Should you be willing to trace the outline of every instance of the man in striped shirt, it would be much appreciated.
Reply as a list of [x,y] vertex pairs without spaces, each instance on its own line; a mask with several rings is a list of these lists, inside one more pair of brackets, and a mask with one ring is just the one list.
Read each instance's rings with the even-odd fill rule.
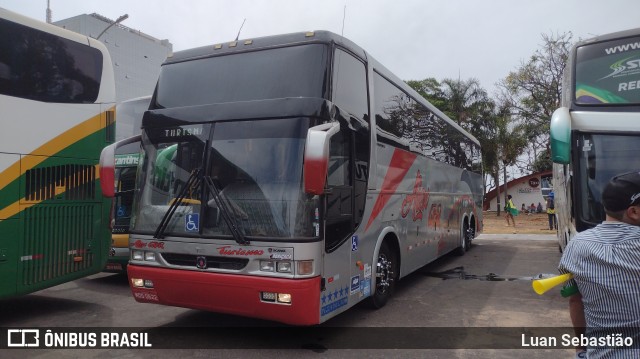
[[[608,335],[622,333],[622,337],[633,337],[633,349],[623,346],[618,347],[586,346],[587,358],[640,358],[640,337],[638,332],[640,328],[640,172],[634,172],[616,176],[606,185],[602,193],[602,201],[606,215],[605,221],[594,228],[579,233],[568,244],[560,261],[559,268],[560,273],[573,273],[573,279],[569,281],[563,290],[563,296],[569,296],[570,315],[576,336],[604,338]],[[577,357],[584,357],[584,348],[577,348]]]

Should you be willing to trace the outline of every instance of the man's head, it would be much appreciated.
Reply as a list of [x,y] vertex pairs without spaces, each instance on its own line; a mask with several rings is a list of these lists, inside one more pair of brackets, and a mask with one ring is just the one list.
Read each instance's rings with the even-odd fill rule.
[[627,222],[625,218],[630,219],[634,222],[630,224],[640,224],[640,172],[636,171],[615,176],[606,185],[602,193],[602,201],[606,214],[611,217],[620,221]]

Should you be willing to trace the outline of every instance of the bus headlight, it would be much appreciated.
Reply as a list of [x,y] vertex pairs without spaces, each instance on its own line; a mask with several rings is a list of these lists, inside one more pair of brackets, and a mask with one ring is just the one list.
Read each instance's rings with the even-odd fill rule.
[[275,267],[274,266],[274,262],[272,261],[260,261],[260,269],[261,271],[274,272]]
[[133,287],[140,288],[154,288],[154,284],[152,280],[139,278],[131,278],[131,283]]
[[308,275],[313,274],[313,260],[294,261],[282,260],[284,261],[275,260],[262,260],[259,262],[259,266],[260,271],[268,272],[289,273],[294,274],[294,268],[297,275]]
[[131,253],[133,261],[134,260],[138,260],[142,261],[144,257],[144,252],[139,250],[133,250]]
[[291,304],[291,294],[282,293],[278,293],[277,297],[277,301],[280,303]]
[[150,261],[155,262],[156,260],[156,254],[155,252],[147,251],[136,250],[132,250],[131,253],[131,259],[133,260],[146,261]]
[[292,295],[287,293],[264,292],[260,292],[260,295],[261,301],[269,303],[291,304],[292,302]]
[[292,267],[291,262],[287,261],[278,261],[277,264],[277,272],[290,273],[292,272]]

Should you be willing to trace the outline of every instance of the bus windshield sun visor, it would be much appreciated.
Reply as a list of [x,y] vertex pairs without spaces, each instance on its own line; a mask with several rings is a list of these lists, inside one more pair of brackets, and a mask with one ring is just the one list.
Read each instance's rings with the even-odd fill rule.
[[[216,186],[214,182],[210,176],[204,176],[204,181],[211,194],[216,205],[220,212],[223,219],[229,228],[235,240],[238,244],[245,245],[249,244],[251,242],[247,241],[239,228],[236,218],[238,214],[233,204],[228,205],[228,201]],[[233,215],[232,217],[230,207],[233,208]]]
[[155,232],[154,237],[156,239],[160,239],[164,238],[164,233],[169,222],[176,210],[182,203],[189,190],[198,180],[199,175],[201,171],[200,169],[195,169],[197,170],[192,171],[190,175],[182,189],[179,194],[178,197],[173,200],[167,211],[164,215],[160,223]]

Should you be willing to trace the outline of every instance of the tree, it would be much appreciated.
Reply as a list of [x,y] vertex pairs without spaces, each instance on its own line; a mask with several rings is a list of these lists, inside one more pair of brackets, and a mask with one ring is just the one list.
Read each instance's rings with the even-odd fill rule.
[[563,73],[572,44],[572,32],[559,34],[542,34],[543,43],[526,62],[522,63],[519,68],[512,72],[498,83],[500,90],[500,101],[509,105],[509,109],[512,119],[517,122],[528,140],[527,146],[530,154],[526,168],[530,171],[538,157],[538,150],[547,148],[549,143],[549,124],[552,113],[561,105],[562,83]]
[[552,169],[552,163],[550,154],[550,150],[547,148],[538,154],[538,156],[532,166],[532,170],[535,172],[540,172],[550,170]]
[[474,122],[481,120],[489,114],[493,108],[493,103],[489,98],[486,91],[480,85],[477,79],[472,78],[467,80],[460,80],[444,79],[442,82],[442,97],[446,100],[445,105],[441,110],[457,123],[462,126],[470,130]]
[[510,106],[504,103],[499,105],[497,110],[490,118],[488,127],[486,133],[481,135],[486,139],[483,142],[483,162],[485,170],[493,179],[495,183],[497,191],[497,216],[501,215],[500,195],[500,170],[501,166],[503,170],[503,182],[505,186],[504,196],[506,204],[507,189],[506,185],[508,181],[506,170],[508,166],[515,164],[520,154],[520,150],[526,143],[526,138],[522,126],[513,123],[509,110]]
[[498,144],[496,140],[496,124],[495,103],[487,94],[476,79],[459,80],[445,79],[441,82],[431,78],[417,81],[406,81],[410,86],[441,111],[478,139],[482,148],[482,163],[485,176],[484,180],[485,190],[490,179],[495,183],[499,183],[499,178],[494,170],[498,166],[499,156]]
[[410,80],[405,82],[423,97],[429,101],[433,105],[437,108],[441,110],[446,106],[447,99],[446,99],[440,84],[435,78],[427,78],[423,80]]

